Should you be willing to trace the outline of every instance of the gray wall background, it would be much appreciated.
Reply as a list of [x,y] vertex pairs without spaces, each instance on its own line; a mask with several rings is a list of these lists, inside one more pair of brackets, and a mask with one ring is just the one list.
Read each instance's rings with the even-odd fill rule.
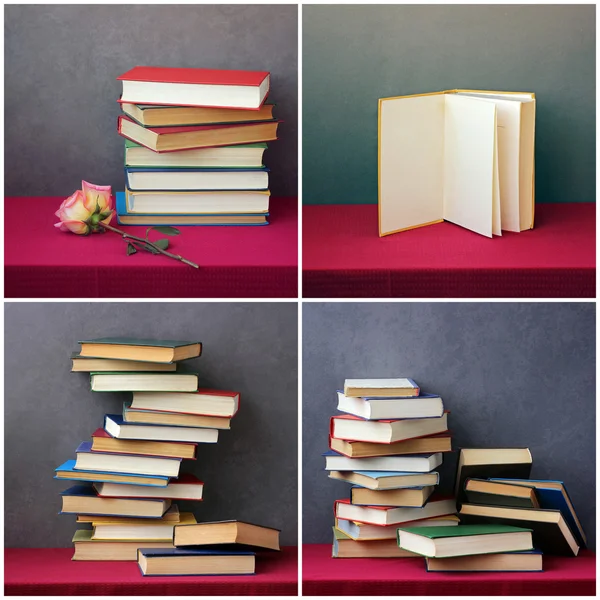
[[265,154],[265,163],[271,170],[272,195],[297,196],[297,46],[298,10],[296,5],[139,5],[16,5],[5,8],[5,196],[66,196],[79,188],[82,179],[98,184],[111,185],[115,191],[124,189],[123,140],[116,132],[121,83],[115,78],[136,65],[261,70],[272,72],[270,101],[277,103],[276,116],[285,121],[280,127],[280,140],[272,143]]
[[537,101],[536,138],[536,202],[595,202],[596,69],[595,64],[595,5],[564,5],[369,5],[303,6],[303,203],[377,203],[377,107],[379,98],[460,88],[536,92]]
[[[593,550],[595,546],[595,303],[305,303],[303,309],[303,543],[331,543],[332,507],[335,499],[348,497],[350,485],[327,478],[321,453],[328,449],[328,417],[338,413],[336,392],[347,378],[408,376],[414,378],[426,392],[440,393],[450,414],[448,423],[453,434],[453,447],[529,446],[533,457],[532,478],[564,480]],[[440,471],[442,492],[453,493],[457,453],[445,454]]]
[[61,505],[59,494],[74,483],[53,479],[55,468],[75,455],[75,448],[103,423],[104,413],[118,413],[129,394],[91,393],[87,374],[70,372],[70,353],[78,348],[78,339],[108,336],[121,336],[201,340],[204,345],[202,357],[185,363],[185,370],[199,371],[202,386],[240,391],[242,403],[229,431],[220,431],[218,444],[199,444],[197,461],[183,461],[182,472],[192,472],[205,482],[204,502],[179,502],[180,509],[193,511],[198,521],[240,519],[280,528],[282,545],[297,544],[297,305],[293,303],[10,303],[5,305],[5,358],[5,522],[5,547],[69,547],[76,527],[74,515],[57,515]]

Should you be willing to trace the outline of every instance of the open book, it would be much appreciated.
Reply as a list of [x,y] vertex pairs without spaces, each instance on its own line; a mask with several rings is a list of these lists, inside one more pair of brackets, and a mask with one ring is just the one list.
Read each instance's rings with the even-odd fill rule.
[[517,232],[532,228],[534,217],[534,168],[535,94],[527,93],[463,90],[453,90],[432,93],[379,99],[379,236],[447,220],[485,236],[501,235],[502,230]]

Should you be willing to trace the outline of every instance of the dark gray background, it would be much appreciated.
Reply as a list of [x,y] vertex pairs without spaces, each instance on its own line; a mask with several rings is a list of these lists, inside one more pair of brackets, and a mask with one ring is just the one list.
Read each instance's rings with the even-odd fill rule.
[[[453,435],[453,447],[529,446],[533,457],[532,478],[564,480],[591,545],[595,549],[595,303],[304,303],[303,316],[303,543],[331,543],[332,507],[335,499],[348,497],[350,485],[327,478],[321,453],[328,449],[328,417],[337,413],[337,392],[346,378],[409,376],[426,392],[439,393],[449,411],[449,425]],[[452,494],[457,454],[444,454],[440,491]]]
[[379,98],[463,88],[467,89],[534,92],[536,96],[535,202],[595,202],[596,190],[596,8],[593,4],[581,5],[565,3],[561,5],[443,4],[413,5],[304,5],[303,10],[303,202],[307,204],[351,203],[377,203],[377,109]]
[[179,502],[181,510],[192,510],[199,521],[240,519],[282,529],[281,542],[285,545],[297,544],[297,305],[293,303],[14,303],[5,305],[5,545],[9,547],[69,547],[76,527],[74,515],[60,515],[60,493],[74,483],[53,479],[55,468],[75,455],[75,448],[103,423],[104,413],[118,413],[130,394],[92,393],[89,389],[89,377],[83,373],[70,373],[70,353],[79,348],[76,340],[96,337],[119,336],[200,340],[204,345],[202,357],[185,363],[186,369],[199,372],[201,386],[240,391],[242,403],[229,431],[220,431],[218,444],[199,444],[197,461],[183,461],[182,472],[192,472],[205,482],[204,502]]
[[276,116],[285,121],[280,127],[280,140],[269,144],[264,163],[271,169],[271,190],[274,195],[297,196],[297,45],[298,9],[296,5],[204,5],[113,5],[97,6],[75,5],[13,5],[5,8],[5,194],[15,196],[66,196],[79,188],[82,178],[93,183],[112,186],[115,191],[124,189],[123,140],[116,132],[121,83],[115,78],[136,65],[271,71],[271,101],[277,103]]

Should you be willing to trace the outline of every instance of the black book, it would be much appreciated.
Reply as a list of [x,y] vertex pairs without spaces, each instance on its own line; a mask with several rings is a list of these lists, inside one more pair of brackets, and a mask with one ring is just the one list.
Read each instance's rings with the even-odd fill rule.
[[571,530],[559,510],[550,510],[493,506],[487,506],[471,504],[463,504],[459,513],[461,523],[469,524],[488,523],[502,524],[525,528],[533,530],[533,545],[545,554],[568,556],[578,555],[579,546]]
[[529,449],[525,448],[461,448],[457,467],[455,493],[458,508],[467,501],[465,490],[465,483],[467,479],[486,479],[493,478],[528,479],[531,471],[532,459]]

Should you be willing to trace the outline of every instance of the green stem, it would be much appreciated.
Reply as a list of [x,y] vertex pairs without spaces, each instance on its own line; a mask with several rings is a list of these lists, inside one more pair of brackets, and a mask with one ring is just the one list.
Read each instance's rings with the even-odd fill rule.
[[197,269],[200,267],[193,262],[179,255],[174,254],[162,249],[146,239],[129,234],[110,225],[100,222],[97,224],[105,229],[112,231],[122,236],[125,240],[129,239],[137,241],[152,247],[159,253],[184,263]]

